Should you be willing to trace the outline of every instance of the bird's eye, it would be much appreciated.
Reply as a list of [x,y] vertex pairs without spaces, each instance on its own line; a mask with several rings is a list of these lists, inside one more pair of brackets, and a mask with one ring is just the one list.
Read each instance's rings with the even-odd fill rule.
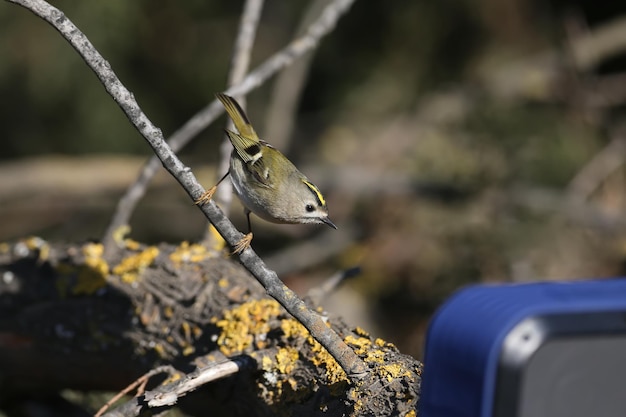
[[315,209],[313,205],[312,204],[308,204],[305,206],[305,210],[308,212],[313,212]]

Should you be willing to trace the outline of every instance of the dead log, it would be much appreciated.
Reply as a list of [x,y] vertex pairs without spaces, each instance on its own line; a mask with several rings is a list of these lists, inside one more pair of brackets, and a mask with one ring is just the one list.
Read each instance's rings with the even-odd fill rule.
[[[151,369],[166,363],[179,370],[167,379],[154,379],[147,392],[112,411],[110,415],[135,415],[149,408],[148,399],[162,392],[172,394],[180,379],[189,379],[203,370],[233,357],[242,362],[240,372],[205,385],[193,395],[176,397],[176,404],[190,414],[235,415],[415,415],[419,395],[421,363],[401,353],[390,343],[370,337],[365,330],[353,327],[319,309],[329,325],[368,364],[371,375],[358,385],[351,385],[341,367],[308,333],[306,329],[273,300],[247,271],[228,257],[195,244],[149,246],[127,239],[117,258],[108,263],[102,257],[102,246],[96,242],[74,245],[50,244],[36,237],[0,246],[0,400],[59,391],[65,389],[118,391]],[[169,404],[156,409],[168,409],[175,405]]]

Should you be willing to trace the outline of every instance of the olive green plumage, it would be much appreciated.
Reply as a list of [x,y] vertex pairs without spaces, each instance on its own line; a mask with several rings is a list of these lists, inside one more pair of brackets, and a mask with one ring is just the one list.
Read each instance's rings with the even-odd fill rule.
[[196,200],[196,204],[204,204],[211,199],[217,187],[226,177],[230,175],[234,190],[244,206],[248,224],[249,233],[235,245],[234,253],[241,252],[251,245],[252,235],[249,216],[251,212],[266,220],[276,223],[310,223],[325,224],[336,229],[336,227],[328,217],[328,210],[325,199],[318,188],[312,183],[279,151],[259,138],[243,110],[233,98],[224,94],[216,94],[217,98],[221,101],[239,133],[228,130],[226,132],[234,148],[231,154],[229,171],[215,185]]
[[226,132],[234,148],[231,155],[229,172],[235,192],[247,210],[270,222],[281,223],[323,223],[336,228],[328,217],[328,210],[325,199],[317,187],[312,183],[279,151],[260,139],[242,109],[233,98],[223,94],[217,94],[217,98],[221,101],[239,133],[228,130]]

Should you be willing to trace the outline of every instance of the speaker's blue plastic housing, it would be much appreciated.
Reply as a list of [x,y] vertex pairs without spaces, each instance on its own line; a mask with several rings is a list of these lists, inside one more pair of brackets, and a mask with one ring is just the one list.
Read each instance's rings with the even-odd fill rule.
[[[468,287],[457,292],[435,313],[427,333],[419,413],[419,417],[492,417],[496,392],[498,388],[498,366],[502,356],[504,340],[517,325],[530,318],[554,316],[562,317],[575,316],[583,313],[626,312],[626,278],[568,282],[547,282],[524,284],[480,285]],[[577,326],[575,320],[567,325],[570,332]],[[585,327],[593,326],[593,320],[586,320]],[[622,315],[619,325],[626,329]]]

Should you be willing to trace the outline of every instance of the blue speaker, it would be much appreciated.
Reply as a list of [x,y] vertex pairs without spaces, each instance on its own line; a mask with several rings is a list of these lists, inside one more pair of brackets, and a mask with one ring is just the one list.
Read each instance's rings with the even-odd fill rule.
[[427,332],[421,395],[418,416],[423,417],[626,417],[626,278],[572,282],[488,285],[471,286],[457,292],[435,313]]

